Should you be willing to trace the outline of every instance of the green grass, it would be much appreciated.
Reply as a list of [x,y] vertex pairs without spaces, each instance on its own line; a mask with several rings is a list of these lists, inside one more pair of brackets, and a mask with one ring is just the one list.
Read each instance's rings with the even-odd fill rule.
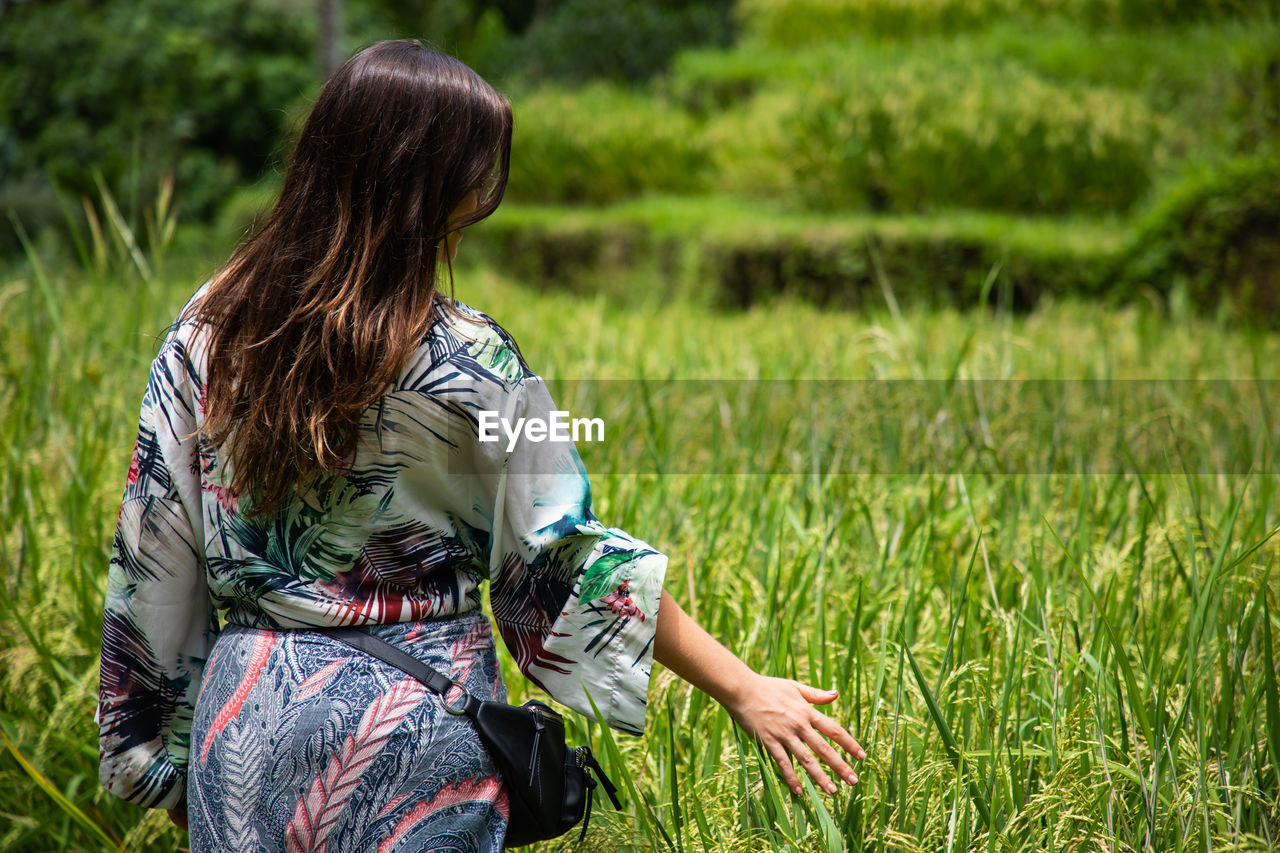
[[1066,19],[1087,22],[1093,29],[1134,27],[1151,28],[1153,24],[1182,22],[1204,18],[1217,19],[1276,11],[1273,0],[1253,0],[1247,4],[1227,0],[1003,0],[741,0],[736,11],[747,33],[754,39],[779,45],[800,46],[828,36],[833,32],[865,32],[886,39],[912,39],[923,33],[955,35],[997,19],[1042,25]]
[[[628,443],[583,447],[599,515],[669,553],[668,588],[707,628],[758,669],[841,689],[830,710],[868,749],[855,789],[794,798],[720,707],[655,666],[645,738],[610,737],[597,723],[575,718],[626,793],[627,812],[595,811],[586,850],[1263,850],[1280,841],[1277,780],[1280,728],[1276,683],[1278,486],[1273,421],[1258,423],[1259,466],[1250,473],[1184,473],[1118,464],[1091,475],[999,473],[962,455],[926,471],[870,475],[836,473],[828,459],[760,461],[751,476],[698,474],[695,448],[663,440],[676,426],[657,398],[648,413],[660,475],[634,473]],[[0,725],[10,747],[0,753],[0,851],[171,850],[183,842],[162,817],[112,799],[97,786],[94,705],[102,593],[107,553],[148,365],[159,336],[215,259],[181,252],[145,281],[122,253],[108,254],[91,275],[70,267],[10,272],[0,279]],[[457,297],[490,312],[514,333],[531,365],[561,389],[574,379],[1144,379],[1160,390],[1171,413],[1195,414],[1194,386],[1168,379],[1280,379],[1280,334],[1228,329],[1174,298],[1166,310],[1044,300],[1029,315],[885,304],[855,315],[784,300],[739,313],[709,312],[696,295],[627,302],[560,292],[534,293],[483,267],[458,270]],[[739,451],[772,442],[776,411],[739,411]],[[1049,441],[1044,424],[1013,418],[992,424],[996,440]],[[920,406],[905,400],[874,414],[909,437]],[[504,660],[513,700],[531,695]],[[1199,450],[1214,450],[1215,434],[1198,432]],[[1089,446],[1067,447],[1087,463]]]
[[783,238],[835,242],[855,240],[871,232],[898,239],[983,241],[1002,244],[1012,249],[1074,254],[1117,251],[1123,242],[1125,220],[1118,216],[1016,216],[990,210],[970,209],[945,210],[933,215],[916,214],[828,213],[786,211],[767,200],[749,204],[726,196],[645,196],[606,207],[577,207],[554,205],[513,204],[502,208],[493,216],[493,224],[501,229],[541,228],[585,231],[633,228],[649,231],[656,239],[699,239],[707,242]]
[[[1144,3],[1170,14],[1139,17],[1133,27],[1091,26],[1075,17],[1052,13],[1061,3],[1030,2],[1037,16],[1003,15],[995,2],[771,2],[755,4],[798,30],[780,45],[744,34],[730,47],[685,51],[643,90],[600,84],[574,89],[546,88],[514,92],[516,124],[509,201],[574,204],[614,203],[644,193],[725,194],[784,206],[832,211],[926,212],[948,207],[981,207],[1015,213],[1131,214],[1149,202],[1188,165],[1256,153],[1276,142],[1278,32],[1274,3],[1223,3],[1236,13],[1202,16],[1175,13],[1169,0]],[[887,37],[884,27],[859,25],[857,17],[876,5],[892,8],[908,22],[902,38]],[[974,20],[955,33],[926,26],[929,7],[959,7]],[[817,7],[833,12],[827,22]]]

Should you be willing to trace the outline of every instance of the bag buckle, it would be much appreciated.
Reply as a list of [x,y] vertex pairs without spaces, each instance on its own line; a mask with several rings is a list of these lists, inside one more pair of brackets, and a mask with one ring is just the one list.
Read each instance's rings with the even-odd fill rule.
[[[471,698],[472,698],[464,685],[456,680],[452,680],[448,683],[452,686],[441,693],[441,698],[444,709],[449,713],[455,716],[465,715],[469,709]],[[456,707],[450,703],[449,695],[453,688],[457,688],[460,695],[458,697],[460,704]]]

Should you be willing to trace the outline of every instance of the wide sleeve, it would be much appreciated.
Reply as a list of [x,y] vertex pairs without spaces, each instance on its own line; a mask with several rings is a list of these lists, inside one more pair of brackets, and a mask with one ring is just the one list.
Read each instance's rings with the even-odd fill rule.
[[568,415],[557,410],[541,377],[527,373],[516,383],[500,414],[511,427],[523,423],[515,440],[499,428],[498,465],[506,464],[506,476],[498,478],[494,517],[495,542],[491,550],[491,604],[500,634],[523,674],[558,701],[586,715],[594,716],[587,691],[608,724],[619,731],[639,735],[643,729],[659,603],[668,557],[619,528],[606,528],[592,513],[590,482],[574,442]]
[[198,467],[194,464],[195,374],[183,348],[171,339],[154,362],[142,404],[138,432],[111,550],[104,611],[98,711],[101,782],[111,793],[146,807],[171,808],[184,804],[192,716],[205,662],[219,628],[205,581]]

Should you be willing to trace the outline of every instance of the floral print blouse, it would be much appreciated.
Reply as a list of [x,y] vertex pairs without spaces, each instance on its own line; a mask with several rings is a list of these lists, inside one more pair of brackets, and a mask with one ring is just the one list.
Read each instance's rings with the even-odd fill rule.
[[618,528],[606,528],[593,514],[588,476],[573,442],[516,440],[481,441],[480,413],[550,420],[556,408],[541,377],[531,372],[510,335],[489,316],[455,300],[463,316],[438,319],[393,386],[367,411],[360,427],[361,439],[348,471],[327,476],[286,509],[269,516],[250,516],[229,487],[228,460],[195,435],[202,422],[205,361],[201,331],[189,322],[175,322],[152,365],[111,553],[104,616],[99,707],[101,780],[112,793],[144,806],[169,809],[183,802],[193,713],[202,673],[223,622],[282,629],[412,621],[467,613],[481,608],[480,582],[488,578],[495,625],[523,674],[564,705],[593,716],[587,692],[611,727],[636,735],[642,731],[659,600],[667,556]]

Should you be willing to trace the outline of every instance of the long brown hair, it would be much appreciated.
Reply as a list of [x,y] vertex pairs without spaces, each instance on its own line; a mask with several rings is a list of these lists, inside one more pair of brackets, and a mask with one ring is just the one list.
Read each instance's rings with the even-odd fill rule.
[[[230,486],[254,515],[277,510],[322,472],[342,469],[353,452],[363,411],[389,388],[434,321],[454,308],[438,291],[438,247],[448,234],[483,219],[499,206],[507,183],[512,124],[510,103],[463,63],[407,39],[377,43],[352,57],[325,84],[303,127],[275,209],[212,278],[205,295],[191,306],[190,318],[208,329],[208,363],[203,436],[231,460]],[[459,221],[449,222],[450,213],[474,190],[480,206]]]

